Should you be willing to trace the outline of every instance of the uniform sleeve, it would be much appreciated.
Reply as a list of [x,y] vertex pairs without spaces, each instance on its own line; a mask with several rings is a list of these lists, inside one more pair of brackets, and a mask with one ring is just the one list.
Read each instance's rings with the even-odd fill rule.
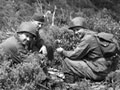
[[65,57],[69,57],[68,58],[73,60],[80,59],[86,55],[88,53],[89,49],[89,44],[86,40],[82,40],[80,44],[72,51],[69,51],[63,50],[63,54]]

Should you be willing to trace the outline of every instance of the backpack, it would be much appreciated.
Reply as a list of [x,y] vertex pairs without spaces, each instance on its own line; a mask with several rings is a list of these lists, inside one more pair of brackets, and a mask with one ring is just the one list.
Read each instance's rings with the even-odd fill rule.
[[115,39],[114,35],[109,33],[108,33],[103,32],[99,33],[96,35],[98,44],[99,44],[101,52],[102,52],[103,56],[107,58],[115,55],[120,53],[120,47],[117,40]]

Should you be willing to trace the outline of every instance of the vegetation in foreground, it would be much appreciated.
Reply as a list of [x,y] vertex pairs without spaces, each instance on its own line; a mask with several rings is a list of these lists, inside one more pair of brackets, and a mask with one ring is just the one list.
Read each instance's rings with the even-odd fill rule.
[[[26,20],[26,21],[30,20],[33,13],[40,12],[38,13],[44,14],[48,11],[52,11],[49,13],[46,21],[47,21],[46,25],[48,25],[44,28],[44,32],[43,38],[44,38],[47,44],[52,44],[54,51],[56,47],[63,47],[67,50],[69,50],[73,49],[76,45],[78,41],[78,36],[73,34],[73,32],[69,32],[67,28],[69,24],[70,17],[81,16],[87,18],[85,25],[88,29],[95,31],[101,32],[102,31],[114,34],[118,40],[119,42],[120,40],[120,23],[113,17],[118,14],[106,8],[98,10],[97,11],[92,8],[70,8],[68,5],[67,9],[56,5],[57,8],[55,8],[55,4],[48,7],[47,9],[48,6],[45,7],[46,3],[41,0],[37,0],[37,2],[33,0],[30,0],[34,2],[27,2],[27,0],[23,0],[16,2],[16,0],[1,0],[0,9],[1,9],[0,16],[0,42],[2,42],[3,41],[14,33],[21,22]],[[61,60],[65,57],[59,56],[55,51],[54,56],[54,60],[50,61],[51,64],[44,59],[43,62],[45,63],[41,62],[41,57],[37,57],[37,53],[33,53],[30,57],[33,57],[28,59],[29,62],[24,62],[20,64],[12,66],[11,68],[11,63],[10,65],[11,60],[7,61],[7,57],[1,58],[1,61],[6,60],[0,66],[0,90],[52,90],[68,90],[68,88],[71,90],[116,90],[120,89],[119,84],[120,84],[119,79],[120,81],[120,73],[119,68],[120,70],[120,65],[118,62],[118,71],[114,72],[113,72],[109,75],[108,76],[106,80],[101,82],[95,82],[84,79],[81,79],[77,84],[71,85],[62,82],[58,82],[55,80],[50,79],[52,78],[56,78],[53,76],[49,76],[49,75],[46,68],[50,65],[54,68],[61,70]],[[56,39],[60,39],[62,43],[55,43]],[[48,76],[46,80],[46,75]],[[59,80],[59,78],[56,79]]]

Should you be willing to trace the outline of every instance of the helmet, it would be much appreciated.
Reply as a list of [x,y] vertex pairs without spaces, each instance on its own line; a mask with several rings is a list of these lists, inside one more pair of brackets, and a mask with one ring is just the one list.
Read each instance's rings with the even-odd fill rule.
[[17,33],[22,33],[26,32],[31,34],[35,36],[36,38],[37,34],[37,25],[31,22],[22,22],[20,26],[19,25]]
[[32,18],[33,20],[41,22],[45,22],[45,18],[44,15],[43,15],[36,13],[32,16]]
[[85,18],[81,17],[76,17],[71,20],[71,24],[69,28],[70,29],[72,29],[76,27],[80,27],[84,28],[86,27],[83,27],[83,25],[86,20]]

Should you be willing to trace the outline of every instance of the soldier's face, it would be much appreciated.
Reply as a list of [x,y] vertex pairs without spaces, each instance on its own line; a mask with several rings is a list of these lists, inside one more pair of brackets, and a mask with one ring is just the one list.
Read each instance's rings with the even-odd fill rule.
[[79,38],[82,38],[85,33],[85,30],[83,29],[79,29],[79,30],[74,32],[76,33],[74,34],[79,35]]
[[19,39],[20,39],[23,45],[28,45],[33,39],[34,38],[33,35],[32,35],[28,33],[23,33],[19,35]]
[[32,22],[38,25],[38,29],[42,28],[43,24],[43,23],[38,21],[34,21]]

